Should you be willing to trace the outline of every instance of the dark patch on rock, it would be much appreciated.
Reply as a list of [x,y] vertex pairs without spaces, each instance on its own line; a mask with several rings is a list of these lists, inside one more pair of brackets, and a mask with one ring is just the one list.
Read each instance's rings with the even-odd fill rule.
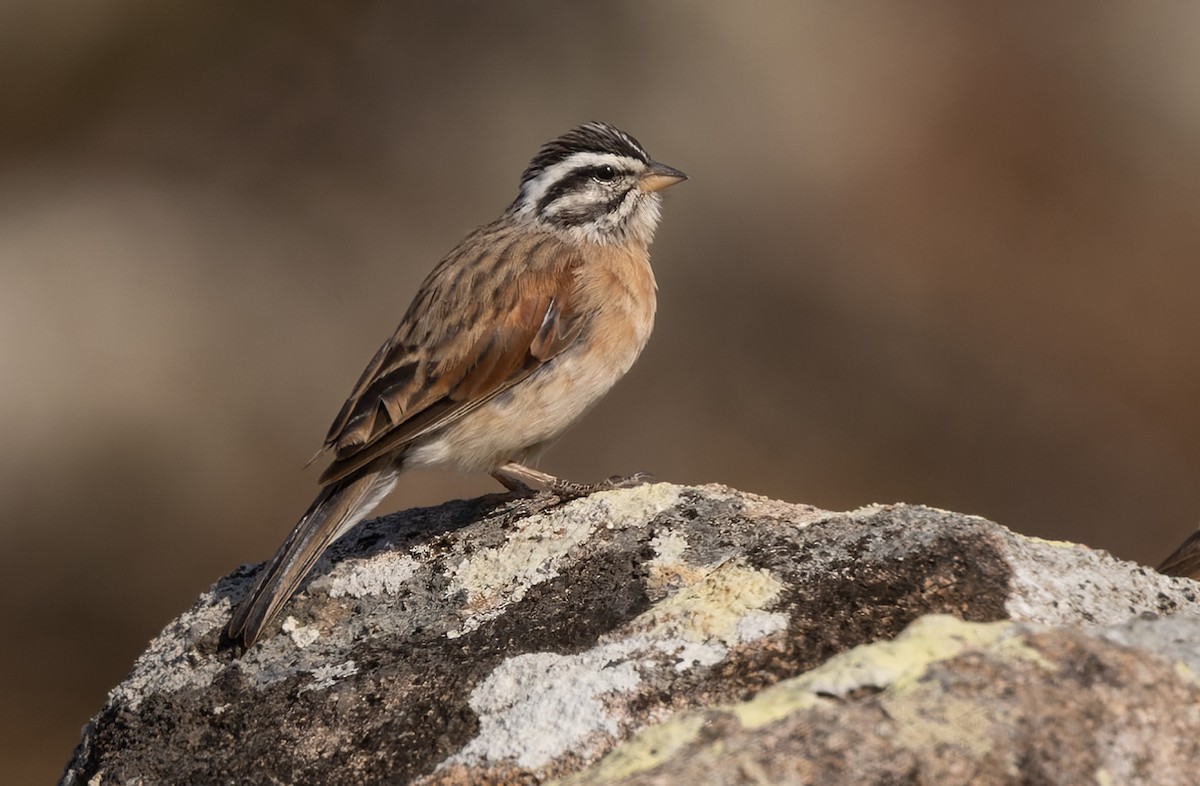
[[488,623],[472,635],[511,654],[517,652],[549,652],[571,654],[590,648],[602,635],[612,632],[649,608],[650,601],[645,589],[644,551],[602,550],[566,570],[562,575],[531,588],[524,598],[499,618]]
[[[692,701],[680,701],[678,697],[702,697],[702,703],[738,701],[779,680],[806,671],[838,653],[862,644],[894,637],[916,618],[929,613],[947,613],[973,622],[1006,619],[1004,606],[1011,572],[1000,553],[1001,544],[988,534],[989,523],[962,523],[961,517],[921,508],[885,509],[865,521],[836,516],[807,527],[767,530],[747,520],[732,506],[721,504],[703,511],[702,520],[724,533],[721,544],[711,544],[703,555],[709,558],[739,554],[752,566],[769,570],[784,582],[786,589],[777,607],[790,616],[787,633],[739,650],[713,669],[689,674],[660,691],[656,699],[666,706],[696,706]],[[951,520],[956,522],[954,535],[928,536],[927,531],[942,528]],[[653,706],[655,698],[640,706]]]

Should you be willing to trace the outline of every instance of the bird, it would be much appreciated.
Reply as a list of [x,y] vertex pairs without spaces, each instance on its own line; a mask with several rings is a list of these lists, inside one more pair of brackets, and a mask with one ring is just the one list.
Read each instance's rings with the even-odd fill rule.
[[315,499],[233,612],[223,632],[227,642],[248,649],[266,633],[328,545],[366,517],[391,490],[404,469],[447,466],[469,474],[487,472],[515,495],[547,491],[568,499],[620,484],[618,479],[588,485],[562,479],[530,466],[549,444],[590,409],[631,367],[651,336],[658,290],[648,252],[660,219],[662,190],[688,179],[682,171],[653,160],[638,140],[608,123],[589,121],[542,145],[522,174],[516,198],[498,219],[471,232],[431,270],[395,330],[371,359],[331,425],[318,457],[329,456]]

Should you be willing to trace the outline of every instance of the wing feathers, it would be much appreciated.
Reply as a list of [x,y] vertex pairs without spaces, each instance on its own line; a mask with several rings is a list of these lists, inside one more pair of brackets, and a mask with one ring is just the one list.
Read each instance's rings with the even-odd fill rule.
[[532,356],[543,362],[558,354],[576,339],[582,327],[582,320],[575,318],[577,314],[566,314],[556,299],[552,298],[546,311],[541,325],[530,346],[530,352]]
[[533,241],[484,235],[472,236],[485,246],[490,242],[495,251],[484,255],[468,245],[456,250],[427,279],[395,334],[376,354],[332,425],[325,445],[336,457],[320,478],[325,485],[343,479],[380,456],[402,449],[407,443],[461,417],[518,382],[568,347],[581,332],[583,320],[577,309],[577,255],[552,236],[540,236]]

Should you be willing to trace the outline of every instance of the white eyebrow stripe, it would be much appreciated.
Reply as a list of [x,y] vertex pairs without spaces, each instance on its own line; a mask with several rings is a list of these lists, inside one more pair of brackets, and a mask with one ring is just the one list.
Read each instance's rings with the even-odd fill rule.
[[536,205],[554,183],[556,183],[573,171],[580,168],[590,166],[610,165],[622,170],[629,170],[631,162],[639,166],[643,163],[625,155],[584,151],[572,154],[563,160],[549,167],[534,178],[526,182],[522,189],[522,201],[529,206]]

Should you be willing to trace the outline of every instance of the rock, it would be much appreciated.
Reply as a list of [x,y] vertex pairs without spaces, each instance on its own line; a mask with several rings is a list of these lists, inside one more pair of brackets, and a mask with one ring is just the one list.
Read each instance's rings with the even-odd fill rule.
[[1076,545],[1025,538],[978,517],[901,504],[834,513],[713,487],[654,484],[566,502],[485,498],[405,512],[366,523],[335,544],[289,607],[283,628],[240,656],[218,648],[219,631],[258,568],[247,566],[219,582],[153,641],[87,728],[62,780],[66,784],[185,783],[538,783],[559,777],[576,784],[775,782],[846,784],[1189,783],[1200,756],[1200,606],[1196,586]]
[[[1077,628],[1051,629],[1011,622],[968,623],[943,614],[917,619],[896,640],[857,647],[800,676],[778,683],[745,702],[680,714],[621,745],[594,766],[562,782],[564,786],[607,784],[817,783],[829,786],[939,783],[996,786],[1012,784],[1194,784],[1200,755],[1200,687],[1191,668],[1139,648],[1114,644],[1130,629],[1120,626],[1086,632]],[[1196,619],[1180,620],[1187,642],[1200,645],[1200,625]]]

